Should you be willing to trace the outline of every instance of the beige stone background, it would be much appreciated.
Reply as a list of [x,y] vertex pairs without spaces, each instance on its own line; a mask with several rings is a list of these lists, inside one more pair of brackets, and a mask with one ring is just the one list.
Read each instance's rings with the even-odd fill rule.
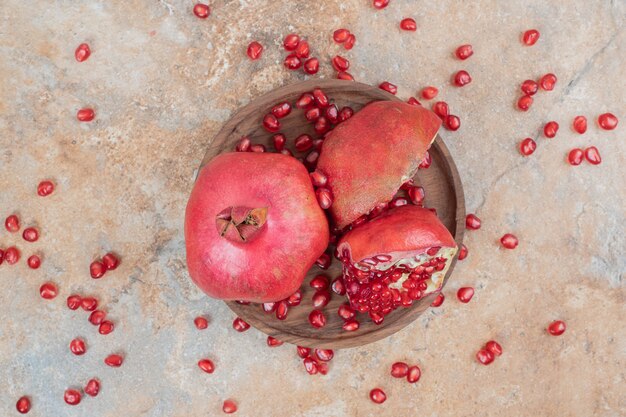
[[[16,416],[15,401],[25,393],[33,398],[32,416],[220,416],[223,398],[238,400],[240,416],[597,416],[626,416],[625,219],[624,165],[626,5],[625,1],[439,1],[395,0],[383,11],[374,11],[369,0],[321,1],[211,0],[212,15],[204,22],[191,14],[192,0],[137,1],[2,0],[0,6],[0,218],[17,211],[25,224],[39,224],[43,236],[31,245],[0,230],[0,248],[17,242],[25,256],[37,250],[45,255],[41,270],[30,271],[23,261],[17,266],[0,265],[0,416]],[[282,68],[281,38],[292,30],[305,36],[322,62],[319,78],[334,76],[328,60],[338,52],[350,59],[357,80],[376,85],[385,79],[398,84],[403,98],[432,83],[463,121],[460,131],[442,133],[463,177],[468,209],[483,218],[483,229],[466,234],[470,257],[459,263],[446,291],[447,301],[393,337],[367,346],[337,352],[328,376],[307,376],[291,345],[267,349],[264,335],[254,329],[240,335],[230,327],[233,315],[223,303],[206,298],[189,281],[184,262],[183,213],[196,168],[213,136],[236,109],[273,88],[308,78]],[[98,295],[118,327],[110,336],[99,336],[83,314],[66,309],[65,298],[74,291]],[[559,80],[553,93],[540,92],[528,114],[514,110],[520,82],[553,71]],[[110,248],[123,255],[122,267],[98,282],[88,278],[88,262]],[[63,403],[64,388],[83,384],[92,375],[102,379],[101,394],[72,408]],[[414,386],[391,378],[387,369],[397,359],[421,364],[423,378]],[[569,149],[597,145],[603,157],[602,165],[570,167],[564,160]],[[472,355],[492,337],[501,342],[506,353],[488,368],[476,363]],[[355,48],[347,53],[331,41],[332,30],[346,26],[358,36]],[[609,110],[621,119],[616,131],[602,131],[594,124],[597,115]],[[38,287],[48,279],[60,285],[60,296],[49,303],[39,298]],[[34,194],[37,182],[50,177],[59,185],[55,194],[43,200]],[[520,157],[516,145],[526,136],[538,138],[538,151],[530,158]],[[461,89],[450,86],[449,76],[458,69],[468,69],[474,82]],[[127,360],[121,369],[105,368],[101,358],[113,351],[124,351]],[[251,63],[244,50],[253,38],[266,45],[262,60]],[[89,351],[82,357],[71,356],[67,345],[75,335],[86,338]],[[556,318],[567,321],[568,331],[558,339],[545,334],[545,326]],[[473,284],[478,292],[467,306],[454,300],[457,287]],[[555,140],[544,140],[538,132],[547,120],[557,120],[562,126]],[[542,37],[534,47],[522,47],[519,38],[523,29],[538,28]],[[92,46],[92,57],[80,65],[73,58],[74,48],[84,40]],[[98,118],[92,123],[77,123],[75,113],[81,106],[94,106]],[[501,250],[497,239],[508,231],[521,239],[516,251]],[[475,55],[464,63],[452,57],[456,45],[470,42]],[[572,132],[571,120],[582,113],[591,121],[584,137]],[[385,388],[389,399],[382,406],[371,403],[367,392],[376,385]],[[211,376],[200,372],[195,363],[203,355],[215,359],[216,371]],[[416,18],[419,28],[414,34],[399,31],[398,22],[407,15]],[[202,312],[211,316],[209,330],[197,332],[191,319]]]

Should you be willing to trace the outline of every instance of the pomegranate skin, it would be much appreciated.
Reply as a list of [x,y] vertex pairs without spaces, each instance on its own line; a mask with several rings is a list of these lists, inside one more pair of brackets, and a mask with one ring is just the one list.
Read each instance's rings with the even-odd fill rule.
[[419,166],[442,123],[438,116],[422,106],[413,106],[402,102],[378,101],[367,105],[353,116],[333,129],[324,141],[317,168],[328,177],[328,185],[335,198],[330,211],[338,228],[344,228],[362,215],[369,213],[376,205],[390,201],[403,182],[415,174]]
[[[209,296],[225,300],[243,300],[260,303],[277,301],[288,297],[300,287],[307,271],[325,250],[329,239],[328,223],[323,210],[319,207],[309,175],[305,167],[297,159],[280,154],[232,152],[219,155],[212,160],[200,171],[187,205],[185,223],[185,233],[188,269],[192,280]],[[220,235],[216,219],[225,209],[234,208],[267,209],[264,223],[244,241],[235,239],[229,234]]]

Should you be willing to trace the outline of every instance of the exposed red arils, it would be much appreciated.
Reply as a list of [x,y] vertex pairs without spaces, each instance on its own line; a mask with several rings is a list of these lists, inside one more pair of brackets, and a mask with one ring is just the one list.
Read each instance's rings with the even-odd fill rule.
[[330,208],[332,205],[333,199],[331,191],[329,189],[324,187],[320,187],[315,190],[315,193],[319,204],[321,208],[325,210]]
[[314,149],[313,151],[306,155],[303,162],[309,171],[314,170],[317,164],[320,155],[318,151]]
[[408,104],[416,106],[421,106],[421,103],[414,97],[410,97],[407,101]]
[[339,55],[337,55],[332,58],[331,63],[333,67],[336,71],[346,71],[350,68],[350,64],[349,60]]
[[384,9],[389,4],[389,0],[373,0],[373,6],[377,9]]
[[285,320],[288,314],[289,306],[287,302],[285,301],[281,301],[277,304],[275,316],[279,320]]
[[393,84],[386,81],[384,82],[382,82],[379,86],[379,88],[388,92],[395,95],[396,93],[397,95],[397,86]]
[[40,288],[40,296],[45,299],[48,300],[54,299],[57,296],[58,292],[57,286],[53,283],[51,282],[47,282],[43,284],[42,284]]
[[275,311],[277,307],[277,303],[275,302],[265,302],[267,303],[262,303],[262,307],[265,313],[270,313]]
[[450,114],[444,119],[444,123],[443,124],[446,129],[452,131],[457,131],[460,127],[461,124],[460,119],[458,116]]
[[76,61],[81,62],[82,62],[88,59],[91,53],[90,46],[86,43],[82,43],[76,48],[75,53],[75,57]]
[[342,319],[347,320],[354,318],[356,314],[355,310],[348,304],[350,303],[343,303],[338,309],[338,314]]
[[326,318],[323,312],[319,310],[312,310],[310,314],[309,315],[309,321],[312,326],[316,328],[321,328],[325,326],[326,324]]
[[264,116],[264,117],[262,122],[263,126],[268,132],[273,133],[277,132],[280,128],[280,123],[277,118],[273,114],[269,113]]
[[100,383],[98,379],[94,378],[91,378],[87,383],[84,388],[84,392],[88,395],[94,397],[98,395],[100,388]]
[[106,317],[106,312],[105,312],[101,310],[94,310],[90,315],[88,319],[91,324],[94,325],[101,325]]
[[306,347],[298,346],[297,347],[297,353],[299,357],[303,359],[309,356],[311,349]]
[[503,351],[501,345],[497,342],[493,340],[490,341],[485,344],[485,349],[490,352],[495,356],[501,356],[501,355]]
[[312,93],[314,98],[315,103],[318,107],[323,108],[327,107],[329,104],[329,100],[327,95],[319,88],[315,88]]
[[555,121],[551,121],[545,124],[543,131],[546,138],[553,138],[555,137],[557,133],[559,128],[559,124]]
[[79,110],[78,110],[77,114],[76,118],[77,116],[78,121],[84,122],[88,122],[92,121],[95,117],[95,113],[93,109],[89,108],[84,108]]
[[460,87],[464,86],[468,84],[472,81],[472,79],[470,75],[467,71],[463,70],[459,70],[454,76],[453,81],[456,86]]
[[302,65],[302,63],[301,59],[294,53],[287,55],[285,59],[284,60],[284,66],[289,69],[291,70],[295,70],[299,69]]
[[329,291],[325,290],[319,290],[313,295],[312,299],[312,303],[313,307],[317,309],[325,307],[329,302],[331,297],[331,295]]
[[529,30],[528,30],[523,33],[522,38],[523,43],[527,46],[531,46],[535,44],[538,40],[540,36],[540,34],[537,30],[533,29]]
[[223,403],[222,409],[225,414],[231,414],[236,412],[238,408],[236,402],[230,399],[226,399]]
[[25,229],[24,230],[22,236],[24,240],[28,241],[29,242],[33,242],[37,241],[39,237],[39,233],[37,229],[34,227],[29,227]]
[[445,297],[443,293],[439,293],[436,298],[435,298],[431,304],[431,307],[440,307],[443,303],[445,301]]
[[578,148],[573,149],[569,151],[567,159],[569,164],[573,166],[577,166],[581,164],[583,160],[584,156],[584,153],[582,149]]
[[412,203],[413,204],[419,206],[423,206],[424,199],[425,197],[425,193],[423,187],[417,186],[410,186],[407,191],[408,196]]
[[[321,109],[317,107],[312,107],[305,111],[305,117],[307,121],[312,122],[316,121],[321,115]],[[300,135],[298,138],[305,136],[309,136],[307,135]],[[296,143],[297,141],[299,139],[296,139]],[[312,137],[311,140],[312,142]]]
[[566,328],[566,323],[560,320],[556,320],[558,321],[553,321],[548,327],[547,329],[548,333],[549,333],[554,336],[559,336],[561,335],[565,332]]
[[205,19],[210,15],[210,10],[209,6],[205,4],[197,3],[198,4],[194,5],[193,10],[194,15],[198,17],[198,18]]
[[350,319],[346,321],[345,321],[343,326],[342,327],[344,331],[355,331],[359,329],[360,325],[359,321],[358,321],[354,319]]
[[391,369],[391,375],[395,378],[403,378],[407,376],[409,370],[409,366],[404,362],[396,362],[392,364]]
[[433,104],[431,108],[433,112],[443,120],[444,120],[446,116],[448,116],[449,112],[449,108],[448,104],[444,101],[438,101]]
[[24,414],[28,413],[30,411],[31,405],[30,399],[26,396],[21,396],[18,400],[16,404],[16,408],[19,413]]
[[318,370],[321,375],[326,375],[328,372],[329,365],[325,362],[319,362],[318,365]]
[[531,106],[533,102],[533,98],[531,96],[525,95],[518,99],[517,106],[520,110],[525,111],[527,111]]
[[455,52],[456,57],[462,60],[464,60],[468,58],[473,55],[473,50],[472,45],[468,44],[465,44],[458,47]]
[[291,295],[286,299],[285,300],[288,306],[296,306],[300,304],[302,299],[302,293],[299,288]]
[[15,247],[8,247],[4,252],[4,260],[8,263],[6,264],[12,265],[18,262],[20,258],[20,251]]
[[250,152],[258,153],[262,153],[266,152],[266,150],[265,145],[261,144],[252,144],[250,148]]
[[468,303],[472,298],[474,294],[474,289],[471,287],[461,287],[457,292],[457,298],[463,303]]
[[275,117],[279,119],[284,117],[290,114],[291,112],[291,104],[288,102],[284,101],[275,105],[271,108],[271,112]]
[[5,222],[5,226],[6,230],[12,233],[19,231],[20,227],[20,223],[19,219],[17,215],[10,215],[6,218]]
[[40,196],[44,197],[49,195],[53,193],[55,187],[53,182],[49,180],[44,180],[39,183],[37,189],[37,194]]
[[323,290],[328,288],[329,286],[329,279],[324,275],[317,275],[310,281],[309,285],[313,288],[317,290]]
[[300,41],[300,37],[296,34],[289,34],[284,38],[283,45],[285,50],[288,51],[294,51],[298,45]]
[[350,50],[353,48],[356,41],[356,38],[354,34],[350,34],[347,39],[343,44],[345,50]]
[[416,31],[417,27],[416,21],[412,18],[405,18],[401,20],[400,24],[400,28],[405,31]]
[[[30,269],[38,269],[41,265],[41,258],[37,255],[31,255],[27,260],[27,263]],[[2,263],[2,254],[0,254],[0,263]]]
[[64,393],[64,401],[69,405],[76,405],[80,403],[81,399],[81,394],[78,390],[72,389],[66,389]]
[[599,165],[602,161],[600,154],[598,150],[595,146],[591,146],[591,147],[586,148],[584,152],[585,156],[585,159],[590,163],[594,165]]
[[419,169],[426,169],[430,167],[432,163],[432,158],[429,151],[426,151],[424,158],[419,165]]
[[74,338],[70,343],[69,348],[70,346],[70,351],[75,355],[83,355],[86,351],[86,346],[84,341],[80,338]]
[[297,57],[302,59],[304,58],[308,58],[310,54],[310,48],[308,42],[305,40],[301,40],[297,46],[295,50],[295,53]]
[[107,270],[114,270],[118,267],[120,262],[118,257],[113,253],[109,252],[110,253],[105,254],[102,259],[102,262]]
[[462,244],[459,253],[458,260],[462,260],[466,258],[468,254],[468,250],[465,244]]
[[113,322],[107,320],[103,320],[100,324],[98,330],[101,335],[105,335],[109,334],[114,331],[114,326]]
[[286,143],[286,139],[285,135],[278,133],[280,134],[275,134],[273,137],[273,141],[274,147],[277,152],[279,152],[283,150]]
[[328,362],[332,360],[334,356],[334,351],[331,349],[315,349],[314,351],[316,356],[319,360],[324,362]]
[[503,247],[507,249],[515,249],[518,245],[518,240],[516,236],[512,234],[508,233],[501,237],[500,241]]
[[314,131],[319,135],[321,135],[329,131],[331,127],[330,124],[326,118],[327,117],[321,116],[316,121],[314,125]]
[[248,57],[252,60],[256,60],[260,58],[261,56],[263,51],[263,47],[260,43],[256,41],[252,41],[248,46],[247,49],[247,53]]
[[284,342],[281,341],[271,336],[268,336],[267,339],[267,345],[270,347],[274,347],[281,346]]
[[86,311],[92,311],[96,309],[98,305],[98,300],[92,297],[85,297],[81,299],[81,308]]
[[310,375],[314,375],[318,373],[318,365],[317,361],[312,357],[311,356],[304,358],[303,362],[305,369]]
[[198,361],[198,367],[203,371],[210,374],[214,372],[215,368],[214,363],[209,359],[202,359]]
[[586,132],[587,128],[587,119],[584,115],[579,115],[574,118],[573,123],[573,128],[576,132],[580,134],[584,134]]
[[555,85],[557,81],[557,76],[551,73],[548,73],[541,77],[540,81],[539,83],[542,89],[546,91],[550,91],[553,90]]
[[106,272],[106,268],[104,264],[100,261],[96,260],[91,263],[89,268],[90,270],[90,274],[93,279],[98,279],[102,277]]
[[598,124],[602,129],[607,130],[612,130],[616,128],[618,124],[618,119],[614,114],[606,112],[598,116]]
[[311,75],[316,74],[319,70],[319,62],[318,58],[313,57],[306,60],[303,67],[306,73]]
[[427,100],[432,99],[437,96],[438,92],[438,88],[431,86],[429,86],[422,89],[421,94],[422,98],[427,99]]
[[328,180],[326,175],[321,172],[316,170],[316,171],[310,173],[310,176],[312,184],[316,187],[322,187],[326,185]]
[[535,81],[531,80],[525,80],[521,85],[521,91],[526,95],[532,96],[533,95],[538,91],[538,85]]
[[485,349],[480,349],[476,354],[476,358],[480,363],[484,365],[488,365],[493,362],[494,358],[495,358],[493,353]]
[[79,295],[73,294],[67,297],[67,305],[70,310],[77,310],[81,305],[81,298]]
[[414,383],[418,382],[421,376],[421,370],[417,365],[413,365],[415,366],[412,366],[408,369],[407,380],[410,383]]
[[337,74],[337,79],[352,81],[354,81],[354,77],[349,73],[345,71],[339,71]]
[[408,204],[409,202],[407,198],[401,197],[395,197],[389,202],[388,207],[391,208],[403,206]]
[[387,398],[386,395],[382,389],[378,388],[375,388],[371,390],[369,395],[371,400],[375,403],[377,404],[381,404],[385,402]]
[[471,213],[466,216],[466,226],[467,228],[472,230],[476,230],[480,229],[481,225],[481,220],[474,214]]
[[235,148],[235,151],[240,152],[247,152],[250,150],[251,142],[250,138],[246,136],[242,136]]
[[342,43],[346,41],[350,35],[350,31],[346,29],[342,28],[335,30],[333,34],[333,40],[337,43]]
[[321,269],[325,270],[329,268],[331,264],[332,260],[330,256],[326,253],[323,253],[315,262],[317,266]]
[[536,142],[531,138],[526,138],[520,142],[520,153],[525,156],[529,156],[529,155],[533,154],[536,149]]
[[242,319],[240,317],[236,317],[234,320],[232,325],[235,330],[239,332],[243,332],[249,329],[250,325]]
[[344,283],[341,277],[337,277],[332,281],[331,288],[333,292],[337,294],[342,296],[345,295],[346,291]]
[[353,116],[354,112],[352,108],[347,106],[343,107],[342,107],[339,113],[339,122],[342,122],[348,119]]

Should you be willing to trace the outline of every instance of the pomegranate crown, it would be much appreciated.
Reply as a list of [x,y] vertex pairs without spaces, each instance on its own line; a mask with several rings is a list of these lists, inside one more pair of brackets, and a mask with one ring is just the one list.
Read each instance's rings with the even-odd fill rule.
[[219,234],[223,237],[234,242],[244,243],[253,240],[266,223],[268,208],[264,207],[260,208],[236,207],[231,206],[221,211],[216,217],[216,227]]

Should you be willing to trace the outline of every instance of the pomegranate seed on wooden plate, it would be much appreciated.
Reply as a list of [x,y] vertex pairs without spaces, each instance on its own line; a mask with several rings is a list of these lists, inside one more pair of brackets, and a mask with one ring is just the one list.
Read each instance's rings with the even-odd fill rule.
[[329,268],[332,262],[332,260],[328,254],[327,253],[323,253],[315,262],[318,267],[323,270],[325,270]]
[[382,389],[378,388],[375,388],[371,390],[369,395],[371,400],[375,403],[377,404],[381,404],[385,402],[387,398],[386,395]]
[[82,62],[88,59],[91,53],[89,45],[86,43],[82,43],[76,48],[75,53],[75,57],[76,61],[81,62]]
[[473,55],[473,50],[472,45],[468,44],[465,44],[458,47],[455,52],[456,57],[462,60],[464,60],[468,58]]
[[558,321],[553,321],[548,327],[547,331],[552,335],[555,336],[559,336],[561,335],[565,332],[566,328],[566,323],[560,320],[556,320]]
[[457,298],[463,303],[468,303],[473,297],[474,293],[474,289],[471,287],[461,287],[457,292]]
[[198,361],[198,367],[203,371],[210,374],[214,372],[215,367],[213,362],[211,360],[207,359],[202,359]]
[[205,4],[197,3],[193,8],[193,12],[195,16],[202,19],[207,19],[210,14],[210,10],[209,6]]
[[273,136],[273,140],[274,148],[279,152],[283,150],[287,140],[285,136],[285,135],[279,133]]
[[48,300],[54,299],[57,296],[58,292],[57,286],[53,283],[51,282],[47,282],[43,284],[42,284],[40,288],[40,296],[45,299]]
[[531,96],[525,95],[518,99],[517,106],[520,110],[525,111],[527,111],[531,106],[533,102],[533,98]]
[[525,156],[529,156],[529,155],[533,154],[536,149],[536,143],[533,139],[529,138],[525,138],[520,144],[520,153]]
[[81,393],[78,391],[74,389],[67,389],[64,394],[64,401],[69,405],[76,405],[80,403],[81,399]]
[[551,121],[545,124],[543,131],[544,131],[544,136],[547,138],[553,138],[555,137],[557,133],[559,128],[559,124],[555,121]]
[[401,20],[400,24],[400,28],[405,31],[416,31],[417,27],[416,21],[412,18],[405,18]]
[[527,46],[531,46],[535,44],[538,40],[540,36],[540,32],[534,29],[532,29],[524,32],[522,38],[523,43]]
[[309,315],[309,321],[312,326],[316,328],[321,328],[325,326],[326,324],[326,318],[323,312],[319,310],[312,310],[310,314]]
[[612,130],[616,128],[618,124],[618,119],[614,114],[606,112],[598,116],[598,124],[602,129],[607,130]]
[[481,220],[474,214],[471,213],[466,216],[466,227],[471,230],[476,230],[480,229],[481,225]]
[[598,150],[595,146],[591,146],[591,147],[586,148],[584,152],[585,158],[588,162],[594,165],[596,165],[600,164],[602,160]]
[[473,80],[468,72],[464,70],[459,70],[454,76],[454,84],[459,87],[460,87],[464,86],[468,84]]
[[291,104],[285,101],[286,102],[282,102],[275,105],[271,108],[271,112],[275,117],[279,119],[285,117],[291,113]]
[[468,249],[465,244],[462,244],[459,253],[458,260],[462,260],[466,258],[468,254]]
[[546,91],[550,91],[553,90],[555,85],[557,81],[557,76],[551,73],[549,73],[540,78],[540,85],[542,89]]
[[276,116],[271,113],[267,113],[264,117],[262,122],[263,126],[267,131],[271,133],[276,133],[279,129],[280,131],[280,123],[276,117]]
[[76,118],[77,116],[78,121],[84,122],[88,122],[92,121],[95,117],[95,113],[93,109],[89,108],[83,108],[79,110],[78,110],[77,114]]
[[503,235],[500,240],[502,246],[508,249],[515,249],[518,245],[518,240],[516,236],[512,234],[508,233],[504,235]]
[[236,402],[230,399],[226,399],[223,403],[222,409],[225,414],[230,414],[235,413],[238,409]]
[[235,148],[236,153],[237,152],[247,152],[250,150],[251,142],[250,138],[246,136],[243,136],[239,141]]
[[573,123],[573,130],[580,134],[584,134],[586,132],[587,128],[587,119],[584,115],[579,115],[574,118]]
[[317,290],[323,290],[328,288],[329,284],[329,279],[324,275],[317,275],[310,281],[309,285],[313,288]]
[[484,365],[488,365],[493,362],[494,358],[495,358],[493,353],[488,350],[484,349],[480,349],[476,354],[476,358],[480,363]]
[[431,86],[429,86],[422,89],[421,94],[422,98],[427,99],[427,100],[432,99],[437,96],[438,92],[438,88]]
[[275,315],[278,320],[285,320],[286,318],[288,313],[289,307],[288,303],[285,301],[280,301],[277,305]]
[[261,56],[263,51],[263,47],[260,43],[256,41],[253,41],[248,45],[247,50],[247,56],[252,60],[258,60]]

